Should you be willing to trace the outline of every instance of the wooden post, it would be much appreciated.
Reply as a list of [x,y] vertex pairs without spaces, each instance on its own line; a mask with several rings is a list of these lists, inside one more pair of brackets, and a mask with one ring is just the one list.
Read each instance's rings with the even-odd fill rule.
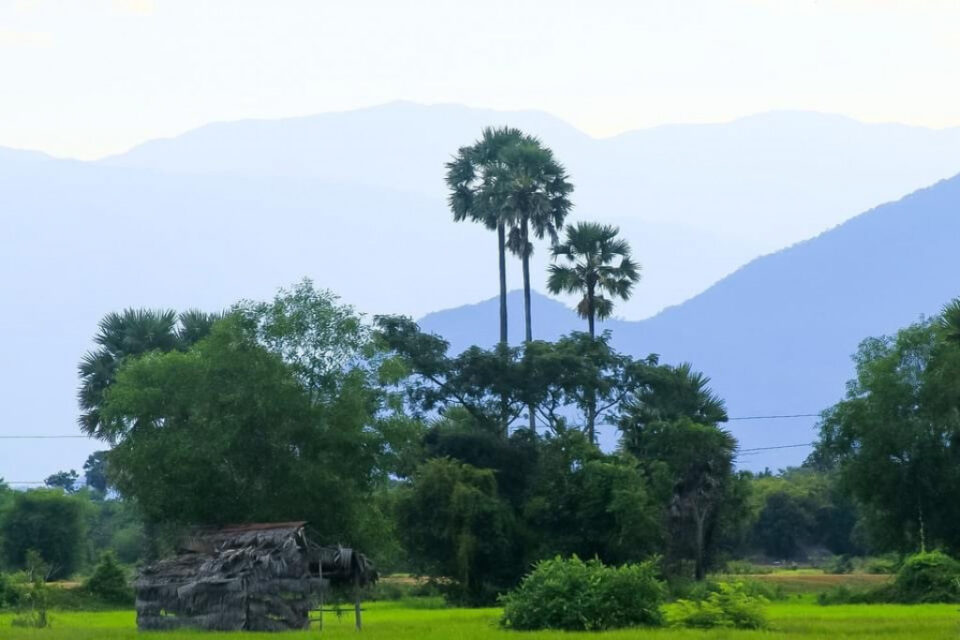
[[323,629],[323,617],[324,603],[325,587],[321,578],[320,585],[320,590],[319,611],[320,615],[319,620],[319,629],[322,633]]
[[355,620],[356,630],[359,631],[362,629],[361,611],[361,595],[359,581],[359,574],[354,575],[355,604]]

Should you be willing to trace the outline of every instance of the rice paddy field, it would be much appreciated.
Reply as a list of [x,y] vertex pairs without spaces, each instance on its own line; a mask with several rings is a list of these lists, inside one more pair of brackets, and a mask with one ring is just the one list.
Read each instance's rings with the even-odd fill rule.
[[[956,605],[855,605],[823,606],[816,604],[815,591],[842,583],[850,585],[879,582],[884,577],[868,576],[832,576],[796,573],[786,576],[775,574],[754,578],[780,584],[789,595],[787,599],[769,605],[770,629],[764,631],[653,629],[635,629],[594,633],[544,632],[513,632],[498,628],[499,609],[445,608],[435,599],[366,603],[362,636],[374,640],[482,640],[500,638],[532,640],[591,638],[610,640],[633,638],[650,638],[658,640],[700,639],[705,640],[762,638],[768,640],[784,638],[825,639],[959,639],[960,635],[960,611]],[[163,640],[237,638],[239,634],[192,631],[139,633],[136,628],[134,611],[95,612],[51,611],[52,627],[45,629],[24,629],[11,626],[12,614],[0,614],[0,639],[89,640],[120,640],[149,637]],[[308,631],[277,634],[243,633],[242,638],[287,638],[291,640],[322,637],[333,638],[357,638],[352,612],[346,609],[341,617],[326,613],[324,631],[314,628]]]

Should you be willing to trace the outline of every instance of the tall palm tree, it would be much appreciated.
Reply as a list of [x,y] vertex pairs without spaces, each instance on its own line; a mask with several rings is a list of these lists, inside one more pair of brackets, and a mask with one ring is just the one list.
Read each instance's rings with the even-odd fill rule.
[[446,164],[446,182],[450,190],[448,201],[455,221],[469,220],[480,223],[497,233],[500,300],[500,343],[505,346],[508,340],[507,323],[506,250],[506,229],[511,222],[509,218],[510,212],[504,209],[498,189],[503,174],[503,151],[523,139],[523,134],[520,130],[508,127],[496,128],[484,128],[480,139],[470,146],[461,147],[455,157]]
[[588,222],[582,222],[567,227],[565,241],[553,247],[554,261],[564,259],[568,264],[552,264],[549,269],[548,288],[552,293],[582,293],[583,297],[577,305],[577,311],[580,316],[587,319],[590,337],[595,337],[595,320],[608,318],[613,312],[613,298],[629,299],[634,285],[640,278],[640,266],[631,259],[630,247],[626,240],[617,237],[619,232],[618,227]]
[[503,151],[502,176],[498,181],[499,199],[512,224],[507,242],[509,250],[521,259],[522,265],[524,296],[525,341],[529,343],[532,339],[531,296],[529,260],[533,252],[531,234],[538,239],[549,238],[552,245],[556,244],[559,232],[572,206],[569,196],[573,188],[563,167],[554,157],[553,152],[533,136],[526,136]]

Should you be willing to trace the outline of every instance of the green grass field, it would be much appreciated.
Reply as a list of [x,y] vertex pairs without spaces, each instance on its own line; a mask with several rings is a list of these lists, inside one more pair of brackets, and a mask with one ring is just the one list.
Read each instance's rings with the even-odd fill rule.
[[[771,640],[781,638],[834,639],[852,638],[915,639],[957,639],[960,635],[960,614],[956,605],[858,605],[822,607],[805,598],[795,599],[770,605],[771,629],[766,631],[639,629],[599,633],[509,632],[498,629],[496,623],[499,613],[497,609],[434,609],[412,608],[406,603],[371,603],[366,608],[363,636],[375,640],[400,640],[518,638],[541,640],[549,638],[601,638],[608,640],[631,638],[688,639],[762,638]],[[0,614],[0,638],[60,640],[115,640],[151,637],[173,640],[192,638],[237,638],[237,634],[201,632],[174,632],[137,634],[134,613],[130,611],[110,612],[52,612],[53,628],[38,630],[21,629],[10,626],[11,614]],[[352,615],[346,614],[338,621],[335,615],[327,614],[324,636],[330,638],[356,638]],[[242,638],[316,638],[321,632],[314,630],[281,634],[243,634]]]

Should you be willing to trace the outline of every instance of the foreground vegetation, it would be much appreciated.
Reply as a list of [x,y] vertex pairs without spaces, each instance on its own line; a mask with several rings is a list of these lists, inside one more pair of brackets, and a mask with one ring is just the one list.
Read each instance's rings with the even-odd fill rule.
[[[530,640],[543,640],[549,638],[602,638],[609,640],[644,637],[666,640],[682,639],[763,638],[771,640],[782,638],[826,639],[831,638],[874,638],[931,640],[956,637],[958,620],[956,605],[855,605],[821,607],[806,599],[795,599],[788,602],[769,605],[770,629],[765,631],[656,629],[628,630],[601,632],[517,632],[498,628],[500,609],[421,609],[394,602],[374,603],[367,606],[363,637],[378,640],[524,638]],[[10,614],[0,614],[0,638],[60,640],[126,640],[141,637],[136,631],[135,614],[131,611],[103,612],[54,612],[52,628],[40,630],[15,629],[10,626]],[[356,638],[352,616],[348,614],[339,620],[333,614],[327,614],[323,638]],[[205,632],[172,632],[163,634],[164,640],[234,638],[235,634]],[[319,637],[318,630],[282,634],[278,637],[294,639]],[[244,634],[244,638],[278,638],[277,634],[252,634]]]

